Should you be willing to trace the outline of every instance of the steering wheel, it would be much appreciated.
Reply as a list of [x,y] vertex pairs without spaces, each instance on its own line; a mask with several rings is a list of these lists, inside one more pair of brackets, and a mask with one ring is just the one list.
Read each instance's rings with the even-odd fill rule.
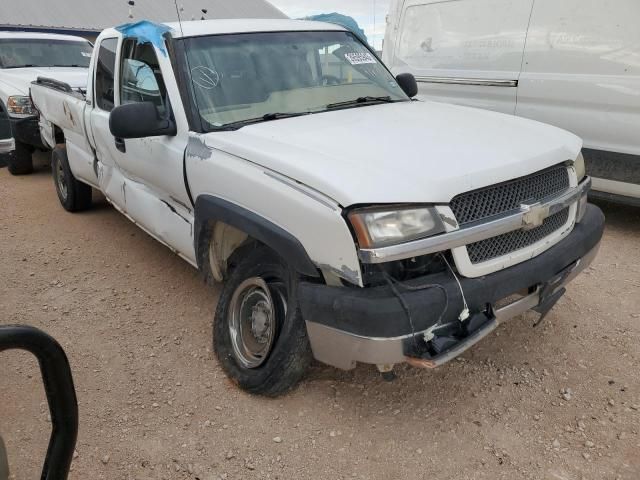
[[338,77],[331,75],[323,75],[322,78],[322,84],[323,86],[332,85],[338,85],[342,82],[341,81]]

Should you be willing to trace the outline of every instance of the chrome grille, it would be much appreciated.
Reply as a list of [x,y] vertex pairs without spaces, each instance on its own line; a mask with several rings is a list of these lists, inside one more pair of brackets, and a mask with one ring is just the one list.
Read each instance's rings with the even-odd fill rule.
[[459,195],[452,200],[450,206],[457,220],[460,225],[482,220],[499,214],[518,209],[522,203],[535,203],[545,198],[556,196],[568,189],[570,185],[567,168],[563,165],[558,165],[524,177]]
[[567,208],[545,219],[542,225],[530,230],[518,230],[467,245],[467,251],[472,264],[476,264],[500,257],[510,253],[532,245],[550,235],[564,226],[569,221],[569,208]]
[[[459,195],[452,200],[450,206],[459,224],[463,225],[485,220],[497,215],[519,210],[522,204],[532,204],[560,195],[570,188],[569,174],[565,165],[558,165],[524,177]],[[530,246],[549,236],[564,226],[569,220],[569,207],[549,217],[538,227],[528,230],[518,230],[467,245],[467,253],[472,264],[479,264],[508,254]]]

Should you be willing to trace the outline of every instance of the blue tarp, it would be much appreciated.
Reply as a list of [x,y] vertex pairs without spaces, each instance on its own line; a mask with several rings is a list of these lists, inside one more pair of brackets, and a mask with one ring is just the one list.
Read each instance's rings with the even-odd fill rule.
[[153,45],[166,56],[167,53],[163,36],[166,33],[171,31],[171,28],[165,25],[155,23],[145,20],[137,22],[125,24],[115,27],[117,31],[123,34],[123,38],[128,38],[133,37],[137,39],[138,44],[150,43]]
[[332,13],[315,15],[305,18],[308,20],[319,21],[337,24],[346,28],[353,32],[365,42],[368,43],[368,40],[363,29],[361,29],[355,19],[349,16],[348,16],[336,12]]

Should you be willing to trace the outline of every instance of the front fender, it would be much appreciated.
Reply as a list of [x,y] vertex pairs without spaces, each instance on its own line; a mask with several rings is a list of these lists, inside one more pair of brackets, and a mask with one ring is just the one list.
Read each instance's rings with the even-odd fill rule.
[[288,232],[266,219],[257,214],[223,199],[210,195],[202,195],[197,198],[195,208],[194,245],[198,266],[202,270],[206,263],[208,246],[211,232],[207,225],[214,222],[222,222],[235,228],[245,233],[254,239],[268,246],[283,258],[300,274],[311,277],[319,277],[318,270],[311,260],[302,244]]
[[319,275],[319,271],[331,273],[355,285],[362,286],[361,269],[354,240],[342,213],[342,207],[317,191],[248,160],[215,148],[216,138],[214,134],[206,136],[193,136],[186,152],[186,179],[196,203],[194,238],[195,255],[199,262],[203,260],[202,250],[209,240],[201,238],[206,222],[222,215],[221,209],[233,228],[237,228],[232,221],[247,223],[267,241],[261,240],[276,250],[287,260],[295,263],[294,268],[306,274]]

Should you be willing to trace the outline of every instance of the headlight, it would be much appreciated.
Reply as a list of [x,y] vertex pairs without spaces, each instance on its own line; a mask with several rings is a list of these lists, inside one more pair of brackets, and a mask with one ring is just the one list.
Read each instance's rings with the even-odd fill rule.
[[584,158],[582,153],[580,153],[576,159],[574,163],[574,167],[577,175],[577,179],[579,183],[586,175],[586,170]]
[[347,215],[355,231],[360,248],[377,248],[406,242],[444,232],[444,226],[435,209],[428,207],[408,207],[395,209],[383,208],[371,208],[353,211]]
[[31,100],[28,96],[10,96],[7,101],[7,109],[9,114],[14,115],[36,115],[36,110]]

